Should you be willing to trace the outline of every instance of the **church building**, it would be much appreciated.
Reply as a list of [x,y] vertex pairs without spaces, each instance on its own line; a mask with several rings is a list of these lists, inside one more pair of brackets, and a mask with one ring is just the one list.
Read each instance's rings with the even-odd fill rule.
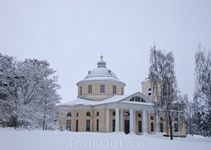
[[[64,103],[58,106],[62,111],[59,113],[58,122],[60,128],[65,129],[76,132],[101,132],[105,133],[114,132],[123,132],[126,134],[136,134],[138,135],[147,133],[150,134],[158,132],[162,132],[168,136],[169,134],[169,127],[165,116],[156,116],[154,112],[155,110],[154,104],[152,100],[153,93],[149,78],[142,82],[142,92],[139,91],[132,94],[124,94],[126,84],[118,79],[114,72],[106,67],[106,63],[103,59],[103,56],[100,56],[101,60],[97,62],[97,67],[91,71],[89,71],[87,76],[82,80],[77,83],[78,90],[78,94],[77,99],[66,103]],[[177,118],[174,122],[174,136],[186,137],[185,126],[183,112],[179,113]]]

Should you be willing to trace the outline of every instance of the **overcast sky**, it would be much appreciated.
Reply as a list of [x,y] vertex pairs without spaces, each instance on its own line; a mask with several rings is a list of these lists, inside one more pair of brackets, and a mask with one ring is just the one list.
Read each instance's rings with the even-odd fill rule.
[[123,0],[119,1],[109,0],[104,1],[98,0],[92,1],[66,0],[0,0],[0,53],[15,56],[20,60],[27,58],[36,58],[40,60],[47,60],[56,71],[59,76],[59,83],[62,87],[59,93],[62,97],[62,102],[66,102],[77,98],[77,88],[76,83],[85,78],[89,70],[96,68],[102,52],[108,68],[112,70],[120,80],[126,83],[125,93],[130,94],[141,90],[141,82],[148,76],[149,60],[149,54],[150,48],[155,41],[158,49],[162,49],[166,52],[173,51],[175,58],[175,69],[179,87],[182,93],[187,93],[192,100],[194,88],[194,57],[198,43],[200,43],[207,48],[211,48],[211,0],[144,0]]

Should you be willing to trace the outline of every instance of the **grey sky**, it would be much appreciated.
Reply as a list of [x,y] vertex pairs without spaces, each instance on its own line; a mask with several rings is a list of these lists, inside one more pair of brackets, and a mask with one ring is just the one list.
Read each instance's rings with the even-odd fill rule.
[[128,94],[141,90],[141,82],[147,77],[149,64],[149,50],[155,41],[158,49],[167,51],[173,51],[175,56],[175,68],[179,87],[182,93],[187,93],[192,100],[194,85],[194,57],[197,46],[199,42],[204,46],[211,48],[211,0],[176,0],[172,1],[168,0],[141,0],[137,1],[131,0],[113,1],[109,0],[105,1],[98,0],[94,1],[48,0],[0,0],[0,53],[15,56],[19,59],[31,58],[46,59],[57,72],[62,89],[59,92],[63,98],[62,102],[73,100],[77,97],[77,90],[76,83],[81,80],[87,75],[88,71],[97,67],[97,61],[100,60],[100,55],[103,51],[104,59],[107,63],[107,67],[113,71],[121,81],[126,83],[125,93]]

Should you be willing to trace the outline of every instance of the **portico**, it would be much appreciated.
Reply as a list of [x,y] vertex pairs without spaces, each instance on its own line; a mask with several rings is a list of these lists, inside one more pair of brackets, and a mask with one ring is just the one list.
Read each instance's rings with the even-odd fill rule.
[[[137,106],[130,108],[124,102],[122,103],[118,103],[118,106],[114,107],[109,107],[109,105],[106,109],[106,131],[107,133],[111,131],[110,128],[114,128],[108,125],[110,124],[110,123],[113,119],[113,117],[109,117],[114,114],[115,114],[115,131],[113,132],[125,132],[126,128],[126,122],[124,121],[128,120],[129,122],[129,127],[128,125],[129,130],[129,134],[134,134],[138,133],[138,121],[141,121],[141,130],[140,134],[143,133],[148,133],[148,111],[150,115],[151,114],[153,113],[152,108],[154,107],[150,105],[147,110],[144,109],[148,108],[142,109],[138,108],[141,106]],[[141,116],[138,116],[138,114],[141,114]],[[128,114],[127,118],[126,115],[126,114]],[[113,114],[109,114],[109,112],[111,113]],[[115,113],[112,112],[116,111],[115,112]],[[110,111],[111,110],[113,111]]]

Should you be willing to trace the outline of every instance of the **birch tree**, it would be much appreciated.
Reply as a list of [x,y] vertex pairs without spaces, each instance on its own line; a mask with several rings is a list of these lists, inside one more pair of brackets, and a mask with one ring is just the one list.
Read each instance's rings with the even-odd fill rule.
[[173,140],[173,124],[174,120],[178,115],[180,105],[178,102],[177,92],[178,93],[177,85],[174,68],[174,56],[172,52],[169,52],[166,54],[160,50],[156,50],[155,46],[153,50],[153,47],[150,52],[150,61],[149,74],[149,78],[151,81],[153,85],[154,99],[155,107],[157,115],[163,115],[168,116],[166,120],[169,127],[170,128],[166,129],[170,131],[170,139]]
[[202,118],[203,118],[203,125],[201,129],[206,131],[211,132],[211,51],[207,50],[206,48],[202,48],[202,47],[199,43],[195,56],[195,88],[194,97],[195,101],[198,105],[202,112],[198,112],[200,113]]

